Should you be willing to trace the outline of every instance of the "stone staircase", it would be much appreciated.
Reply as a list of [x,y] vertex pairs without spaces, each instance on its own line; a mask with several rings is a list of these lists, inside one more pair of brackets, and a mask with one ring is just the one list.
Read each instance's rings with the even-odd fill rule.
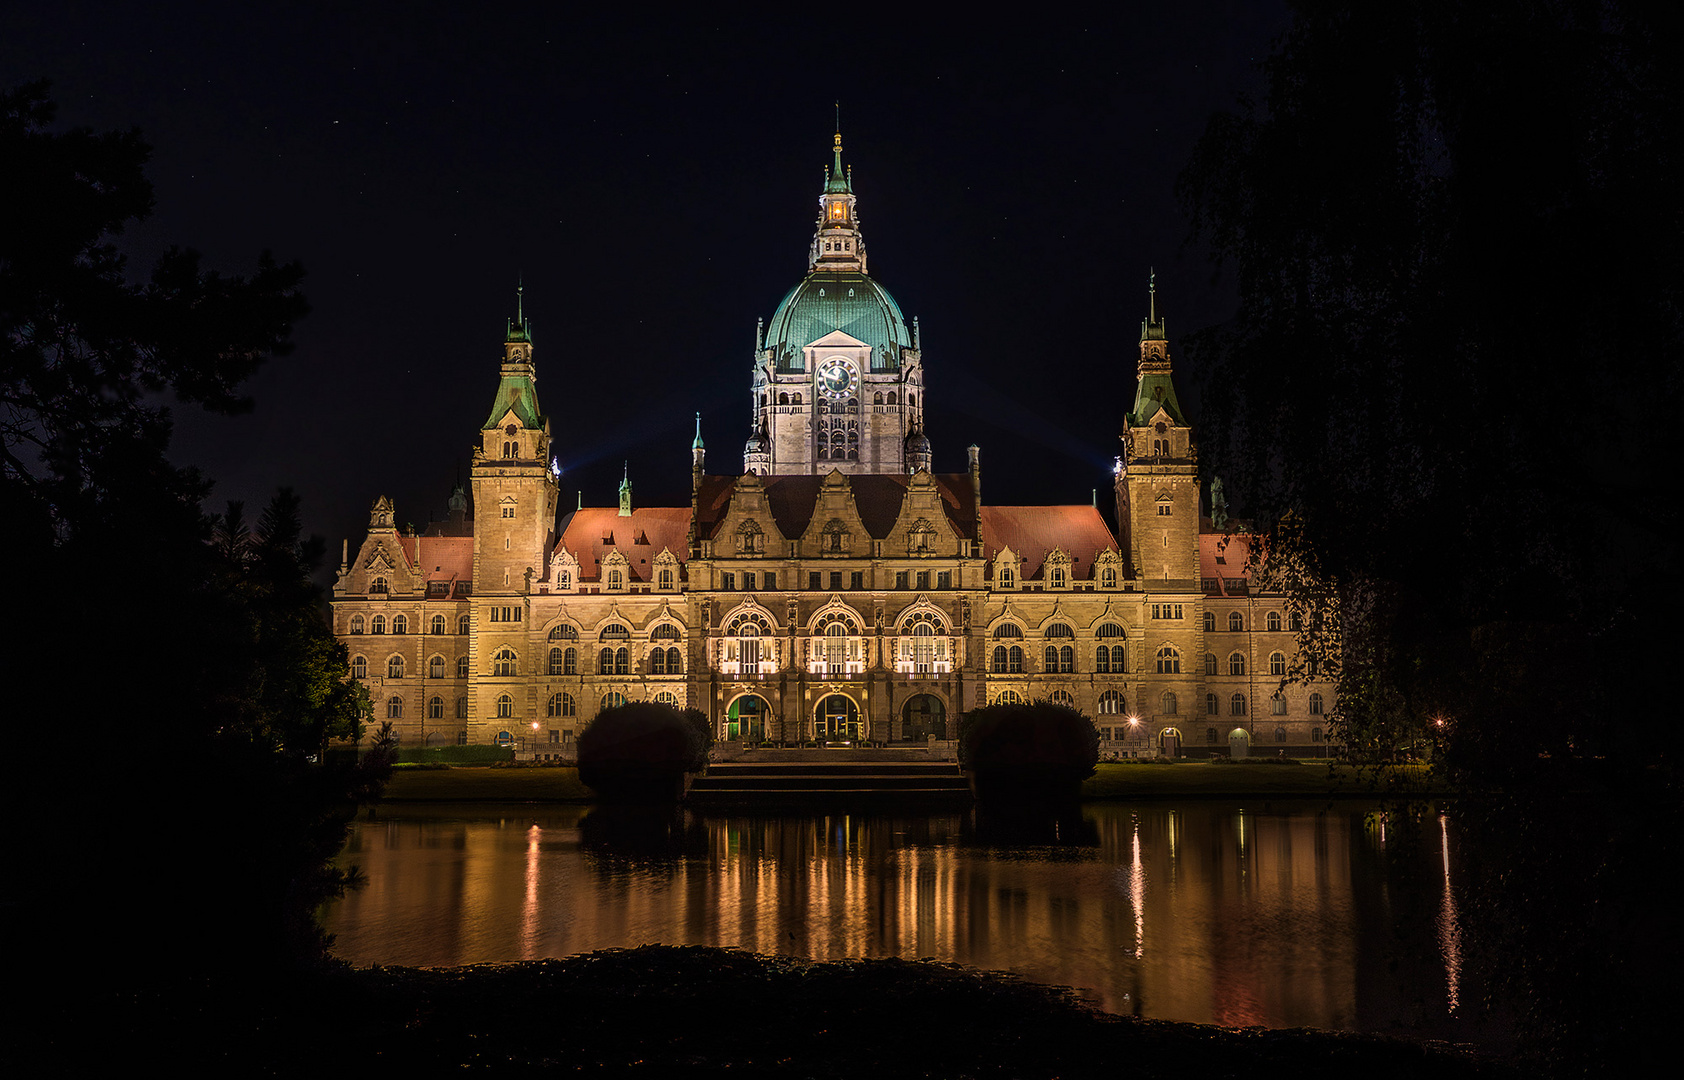
[[844,759],[714,762],[705,774],[693,780],[688,799],[695,806],[765,809],[793,806],[854,806],[888,809],[906,805],[968,806],[972,797],[967,780],[955,763],[864,758],[852,753]]

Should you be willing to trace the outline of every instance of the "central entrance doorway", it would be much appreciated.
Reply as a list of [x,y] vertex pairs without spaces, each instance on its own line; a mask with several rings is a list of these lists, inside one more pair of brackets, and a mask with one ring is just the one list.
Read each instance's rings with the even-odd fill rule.
[[832,694],[821,700],[815,715],[815,738],[820,741],[858,741],[861,737],[858,707],[852,699],[843,694]]
[[909,699],[903,710],[903,737],[908,741],[923,742],[929,737],[942,738],[946,737],[945,709],[941,699],[931,694],[921,694]]

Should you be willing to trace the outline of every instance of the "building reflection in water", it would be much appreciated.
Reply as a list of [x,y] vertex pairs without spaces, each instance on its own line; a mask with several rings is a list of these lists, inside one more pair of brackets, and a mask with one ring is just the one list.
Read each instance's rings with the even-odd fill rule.
[[[1422,1022],[1410,988],[1387,983],[1388,951],[1398,948],[1388,913],[1383,825],[1365,824],[1366,807],[1259,809],[1197,804],[1085,807],[1080,821],[1011,827],[961,814],[910,817],[852,815],[704,816],[688,811],[646,813],[565,807],[521,817],[462,817],[460,811],[386,809],[380,822],[359,822],[343,860],[361,864],[371,884],[328,910],[338,955],[353,962],[437,966],[550,957],[647,943],[704,944],[821,959],[869,956],[938,959],[1076,987],[1101,1007],[1123,1014],[1239,1025],[1398,1029]],[[1443,892],[1441,917],[1416,947],[1445,961],[1432,989],[1442,1016],[1459,995],[1460,934],[1448,876],[1449,823],[1440,818],[1444,881],[1419,881],[1424,898]]]

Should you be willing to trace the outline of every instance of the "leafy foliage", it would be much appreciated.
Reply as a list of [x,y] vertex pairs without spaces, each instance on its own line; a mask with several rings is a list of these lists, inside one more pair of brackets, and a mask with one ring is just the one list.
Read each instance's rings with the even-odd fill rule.
[[652,702],[634,702],[602,710],[578,738],[578,763],[580,778],[585,784],[600,791],[615,785],[621,777],[674,776],[687,772],[698,772],[706,767],[712,731],[701,713]]
[[1073,708],[1039,700],[1031,704],[999,704],[971,710],[965,714],[960,725],[958,754],[961,767],[979,772],[1048,769],[1067,771],[1077,780],[1092,776],[1099,758],[1098,733],[1089,718]]
[[1678,399],[1684,320],[1684,220],[1663,210],[1678,189],[1683,132],[1676,23],[1641,4],[1461,4],[1421,0],[1391,5],[1304,2],[1267,66],[1267,97],[1240,114],[1214,117],[1178,185],[1198,230],[1236,277],[1242,302],[1233,321],[1189,343],[1204,377],[1203,464],[1249,501],[1270,558],[1305,619],[1305,645],[1340,682],[1336,725],[1351,750],[1381,760],[1437,735],[1453,769],[1511,776],[1539,754],[1608,753],[1627,743],[1614,681],[1587,679],[1568,689],[1558,663],[1582,670],[1617,662],[1645,637],[1644,557],[1664,566],[1676,551],[1676,502],[1655,497]]
[[[386,746],[340,767],[322,762],[327,740],[358,735],[369,705],[322,616],[322,597],[310,579],[323,545],[301,536],[297,498],[283,489],[252,529],[238,503],[214,519],[201,511],[205,482],[166,459],[171,420],[158,395],[227,413],[246,407],[239,386],[266,357],[287,352],[291,324],[307,310],[297,288],[303,272],[263,256],[249,278],[203,271],[197,253],[171,248],[141,285],[131,282],[115,238],[150,212],[153,192],[143,170],[150,151],[137,133],[53,132],[45,83],[0,94],[0,188],[11,211],[0,225],[0,502],[27,628],[15,653],[25,672],[9,734],[51,739],[92,761],[91,790],[67,811],[79,847],[60,865],[11,876],[8,893],[33,924],[77,927],[62,947],[147,978],[240,969],[255,971],[322,956],[327,943],[314,919],[319,904],[356,883],[356,871],[332,864],[358,803],[376,796],[391,762]],[[116,749],[139,739],[171,765],[170,781],[127,766]],[[23,786],[9,794],[39,803],[59,794]]]

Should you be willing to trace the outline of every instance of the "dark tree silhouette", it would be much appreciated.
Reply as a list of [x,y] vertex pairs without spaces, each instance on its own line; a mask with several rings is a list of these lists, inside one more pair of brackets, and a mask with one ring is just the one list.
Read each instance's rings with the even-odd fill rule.
[[1675,15],[1638,3],[1420,3],[1303,3],[1267,66],[1267,96],[1242,114],[1215,116],[1178,184],[1198,230],[1237,279],[1242,303],[1233,321],[1190,343],[1204,386],[1203,463],[1256,518],[1272,561],[1305,615],[1307,653],[1340,679],[1339,720],[1348,746],[1380,758],[1426,736],[1444,735],[1445,764],[1492,778],[1523,770],[1540,755],[1630,752],[1637,746],[1628,682],[1598,677],[1653,640],[1643,616],[1656,608],[1649,566],[1670,564],[1677,550],[1677,502],[1665,496],[1670,422],[1677,412],[1684,306],[1684,221],[1674,211],[1684,134]]

